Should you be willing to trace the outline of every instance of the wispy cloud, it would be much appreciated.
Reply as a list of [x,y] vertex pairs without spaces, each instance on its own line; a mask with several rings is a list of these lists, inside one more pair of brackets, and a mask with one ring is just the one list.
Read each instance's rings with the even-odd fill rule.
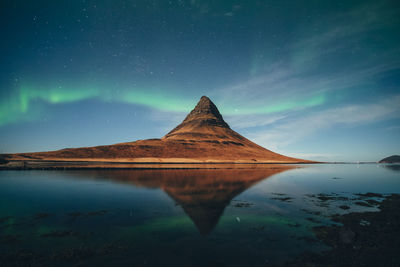
[[[393,27],[393,20],[398,12],[387,7],[384,1],[379,3],[368,3],[354,8],[346,12],[336,13],[316,21],[314,27],[309,27],[318,30],[303,29],[299,28],[293,41],[283,46],[281,55],[273,59],[267,57],[257,72],[237,80],[215,89],[212,95],[216,97],[219,101],[222,111],[228,114],[275,114],[303,109],[310,109],[318,106],[331,107],[341,101],[352,102],[353,93],[348,89],[359,88],[360,93],[365,88],[372,86],[379,87],[381,96],[385,94],[385,87],[378,85],[380,76],[394,70],[400,69],[400,62],[399,57],[395,57],[397,46],[381,48],[373,47],[373,54],[364,39],[371,38],[373,33]],[[261,118],[257,119],[253,116],[250,128],[258,121],[260,125],[266,125]],[[348,58],[354,51],[355,56],[348,60]],[[238,126],[243,128],[245,123]]]
[[[296,41],[288,45],[288,49],[292,52],[292,62],[302,63],[307,64],[311,61],[317,61],[322,56],[330,54],[334,54],[342,50],[349,52],[360,49],[359,45],[367,38],[371,37],[370,33],[378,31],[382,29],[387,29],[395,25],[393,23],[399,15],[399,10],[395,8],[388,8],[388,1],[381,1],[379,2],[367,2],[359,6],[354,7],[346,12],[340,12],[317,21],[312,27],[312,31],[304,29]],[[386,53],[387,49],[380,52]]]
[[386,128],[386,130],[391,131],[399,131],[400,129],[400,125],[394,125],[396,126],[391,126]]
[[335,72],[324,72],[304,73],[300,70],[292,69],[284,64],[276,64],[266,73],[241,82],[225,86],[214,91],[212,95],[216,95],[223,112],[230,114],[254,114],[258,113],[267,114],[285,111],[308,108],[329,103],[331,95],[339,96],[346,92],[344,90],[354,87],[359,87],[370,83],[379,75],[388,71],[400,68],[400,62],[386,62],[378,64],[363,62],[364,66],[350,70],[346,69]]
[[238,129],[256,127],[265,126],[276,122],[287,117],[284,115],[267,116],[263,115],[242,115],[234,116],[230,115],[232,116],[226,116],[225,119],[233,129]]
[[180,123],[183,121],[187,114],[188,113],[182,112],[175,112],[161,111],[153,109],[149,114],[149,119],[150,119],[157,122],[157,126],[158,132],[159,132],[163,135],[167,134],[170,131]]
[[262,130],[250,135],[250,138],[260,144],[274,149],[282,147],[295,142],[320,130],[333,127],[337,125],[358,125],[371,123],[395,117],[400,117],[400,95],[396,95],[388,99],[380,100],[379,102],[362,105],[348,105],[338,108],[334,108],[312,113],[306,116],[298,118],[292,118],[271,128]]

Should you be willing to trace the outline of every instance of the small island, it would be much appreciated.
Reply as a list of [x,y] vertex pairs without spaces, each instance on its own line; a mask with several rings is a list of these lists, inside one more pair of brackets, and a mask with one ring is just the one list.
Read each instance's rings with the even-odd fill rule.
[[400,155],[394,155],[387,157],[379,161],[379,163],[400,163]]

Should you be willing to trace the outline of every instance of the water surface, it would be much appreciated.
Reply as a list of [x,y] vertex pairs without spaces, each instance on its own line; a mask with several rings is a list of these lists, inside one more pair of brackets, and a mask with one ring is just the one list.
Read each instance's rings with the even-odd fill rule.
[[[264,266],[268,264],[280,265],[304,252],[318,252],[330,249],[315,238],[312,228],[319,225],[334,224],[328,217],[333,214],[342,214],[354,211],[375,211],[376,206],[357,195],[372,192],[382,194],[400,193],[400,169],[389,165],[365,164],[344,164],[340,165],[261,165],[227,169],[161,170],[92,170],[48,171],[0,171],[0,248],[5,262],[68,266],[76,264],[87,266],[91,265],[178,266]],[[380,197],[369,198],[380,202]]]

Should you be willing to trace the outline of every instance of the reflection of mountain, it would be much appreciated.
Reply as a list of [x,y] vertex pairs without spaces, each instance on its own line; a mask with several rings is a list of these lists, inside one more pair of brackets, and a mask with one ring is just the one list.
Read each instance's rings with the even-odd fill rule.
[[294,168],[294,166],[274,165],[264,166],[262,168],[248,169],[210,169],[188,170],[144,170],[138,171],[120,170],[109,172],[104,172],[102,176],[107,175],[108,178],[119,182],[133,184],[137,186],[152,188],[160,188],[179,204],[194,223],[202,235],[207,235],[216,225],[225,208],[231,201],[235,197],[256,183],[275,174]]
[[384,165],[384,167],[393,171],[400,171],[400,164],[392,164],[388,165]]

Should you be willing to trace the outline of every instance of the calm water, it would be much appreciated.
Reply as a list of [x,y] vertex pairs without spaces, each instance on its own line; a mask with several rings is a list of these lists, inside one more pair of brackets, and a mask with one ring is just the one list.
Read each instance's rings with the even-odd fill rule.
[[82,266],[97,265],[164,266],[173,264],[179,266],[264,266],[270,263],[280,265],[306,251],[319,252],[328,248],[316,240],[311,227],[324,224],[332,224],[328,216],[332,214],[363,210],[377,210],[377,208],[356,204],[358,193],[374,192],[383,194],[400,193],[400,172],[398,167],[370,164],[276,166],[272,165],[264,168],[256,165],[254,169],[180,170],[114,170],[60,171],[0,171],[0,252],[4,256],[3,261],[53,265],[62,263],[66,266],[77,264]]

